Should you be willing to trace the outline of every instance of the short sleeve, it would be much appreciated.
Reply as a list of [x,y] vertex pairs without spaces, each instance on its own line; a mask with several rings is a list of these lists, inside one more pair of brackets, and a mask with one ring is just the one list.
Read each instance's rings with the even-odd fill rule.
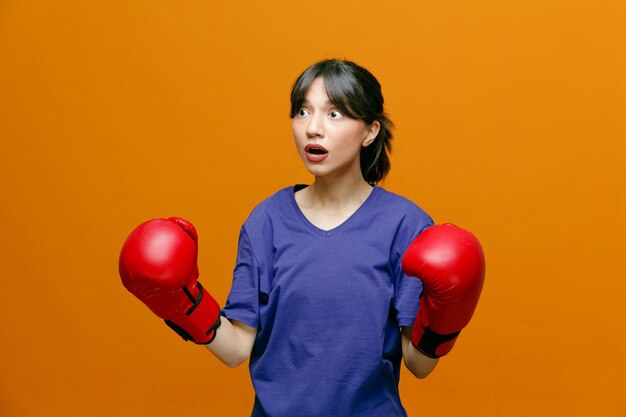
[[395,277],[395,293],[393,306],[399,326],[402,327],[412,327],[419,308],[419,298],[423,289],[422,282],[417,278],[406,275],[402,270],[401,264],[404,253],[413,240],[423,231],[434,224],[431,218],[426,215],[420,222],[410,221],[400,227],[394,243],[394,248],[393,265]]
[[237,259],[233,274],[232,286],[222,313],[226,318],[239,321],[247,325],[258,328],[259,322],[259,307],[258,296],[259,270],[248,234],[246,232],[245,227],[241,227],[238,244]]

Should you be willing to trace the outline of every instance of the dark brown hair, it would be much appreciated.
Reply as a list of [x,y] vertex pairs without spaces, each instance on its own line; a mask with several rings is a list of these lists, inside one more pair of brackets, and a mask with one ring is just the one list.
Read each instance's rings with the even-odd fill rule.
[[380,130],[374,141],[369,145],[361,149],[360,158],[361,171],[365,180],[370,184],[374,184],[382,180],[390,170],[390,163],[388,153],[391,153],[391,144],[393,124],[384,111],[384,103],[380,83],[368,70],[350,61],[330,59],[317,62],[305,70],[296,80],[291,91],[291,103],[290,118],[294,117],[304,102],[306,93],[314,79],[321,77],[324,81],[326,93],[331,103],[347,116],[356,119],[361,119],[370,126],[374,121],[380,122]]

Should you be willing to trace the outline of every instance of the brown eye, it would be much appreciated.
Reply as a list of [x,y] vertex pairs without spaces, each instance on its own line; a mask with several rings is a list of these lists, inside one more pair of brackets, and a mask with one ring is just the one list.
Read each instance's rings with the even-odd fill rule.
[[343,117],[342,113],[336,110],[334,110],[329,113],[331,119],[339,119]]
[[299,115],[297,116],[303,117],[309,114],[308,110],[303,108],[300,108],[297,113]]

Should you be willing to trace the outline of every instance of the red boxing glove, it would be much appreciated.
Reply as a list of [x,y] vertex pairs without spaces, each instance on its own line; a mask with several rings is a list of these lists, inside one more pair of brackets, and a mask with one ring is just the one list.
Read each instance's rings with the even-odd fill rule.
[[437,358],[446,354],[452,349],[461,330],[469,323],[478,302],[485,276],[485,258],[480,243],[472,234],[452,224],[444,224],[430,227],[417,236],[405,252],[402,262],[403,271],[408,275],[417,277],[423,282],[423,291],[420,297],[420,306],[412,332],[412,344],[425,355],[432,358]]
[[181,218],[171,217],[167,219],[154,219],[143,223],[133,230],[123,245],[119,259],[119,272],[124,286],[162,319],[185,340],[190,340],[199,344],[208,344],[214,339],[217,329],[221,323],[219,305],[197,280],[199,275],[197,264],[197,232],[191,223]]

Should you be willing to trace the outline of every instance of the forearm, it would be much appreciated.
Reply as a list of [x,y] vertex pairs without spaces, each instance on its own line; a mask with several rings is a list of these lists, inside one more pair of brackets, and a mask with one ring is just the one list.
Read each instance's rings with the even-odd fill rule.
[[250,356],[256,335],[257,330],[240,322],[235,321],[231,321],[221,315],[221,324],[217,331],[215,339],[209,344],[205,345],[218,359],[229,367],[233,368],[241,364]]
[[412,328],[406,327],[402,327],[402,346],[403,358],[405,365],[413,375],[420,379],[426,378],[435,368],[438,364],[439,358],[435,359],[426,356],[417,350],[411,343],[411,336]]

